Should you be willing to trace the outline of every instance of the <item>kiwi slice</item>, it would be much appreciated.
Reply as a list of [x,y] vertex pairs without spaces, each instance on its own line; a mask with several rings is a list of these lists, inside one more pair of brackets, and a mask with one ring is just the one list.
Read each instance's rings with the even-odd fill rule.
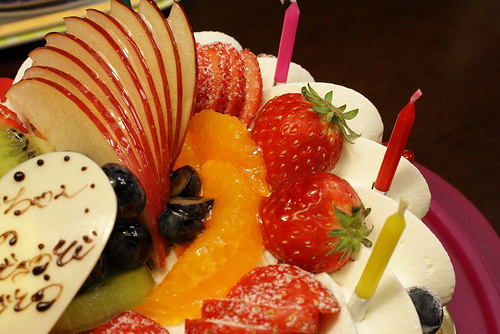
[[136,306],[146,299],[147,296],[152,293],[155,283],[149,270],[145,264],[137,269],[127,271],[123,271],[113,268],[108,271],[103,281],[96,289],[90,290],[77,294],[60,318],[50,333],[75,333],[94,328],[104,323],[108,320],[122,311],[129,310]]
[[45,153],[53,152],[54,150],[50,144],[45,140],[30,134],[25,134],[18,130],[2,124],[0,124],[0,177],[1,177],[16,166],[29,159]]

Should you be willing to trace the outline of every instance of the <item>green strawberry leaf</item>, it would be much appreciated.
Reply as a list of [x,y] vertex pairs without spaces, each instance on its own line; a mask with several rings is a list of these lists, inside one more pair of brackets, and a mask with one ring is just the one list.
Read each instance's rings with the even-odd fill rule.
[[344,212],[334,205],[334,209],[335,215],[342,227],[328,232],[329,237],[340,239],[339,240],[335,248],[328,253],[328,255],[336,253],[343,252],[341,259],[345,258],[349,253],[356,254],[362,245],[368,248],[372,247],[372,242],[367,238],[372,231],[372,229],[368,229],[364,223],[364,219],[368,216],[371,210],[370,208],[365,209],[363,205],[359,206],[352,206],[350,215]]
[[346,112],[347,106],[343,104],[341,107],[337,107],[332,104],[333,96],[333,90],[327,93],[324,98],[320,97],[318,93],[308,83],[307,87],[303,86],[301,90],[304,98],[311,103],[312,110],[321,115],[326,115],[327,122],[338,124],[345,139],[352,144],[351,137],[357,138],[361,135],[355,132],[347,125],[346,120],[352,120],[358,113],[359,109],[354,109]]

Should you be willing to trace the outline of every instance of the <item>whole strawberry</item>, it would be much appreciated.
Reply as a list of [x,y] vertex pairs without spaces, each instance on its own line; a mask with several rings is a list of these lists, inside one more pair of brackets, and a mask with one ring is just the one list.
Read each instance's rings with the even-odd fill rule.
[[263,238],[266,249],[283,262],[294,265],[311,272],[330,272],[340,269],[359,249],[363,245],[371,248],[371,242],[366,238],[371,232],[365,225],[363,221],[371,209],[365,209],[357,194],[347,181],[333,174],[325,173],[308,173],[296,176],[282,183],[273,191],[269,197],[264,199],[260,208],[260,216]]
[[310,86],[302,88],[302,94],[296,93],[290,93],[275,97],[266,103],[259,114],[252,130],[252,137],[262,149],[266,165],[269,183],[274,187],[291,176],[307,172],[328,172],[334,168],[340,157],[344,138],[351,143],[349,136],[358,137],[345,123],[357,115],[358,109],[345,112],[346,106],[336,107],[332,105],[332,91],[322,98]]

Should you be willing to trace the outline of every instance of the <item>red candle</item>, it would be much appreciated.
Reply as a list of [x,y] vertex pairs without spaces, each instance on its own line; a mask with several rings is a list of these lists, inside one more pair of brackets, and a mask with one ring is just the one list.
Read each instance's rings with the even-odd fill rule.
[[417,90],[412,96],[408,104],[403,109],[398,116],[385,153],[377,178],[374,184],[374,188],[381,192],[385,192],[389,191],[392,182],[397,168],[412,128],[415,118],[415,102],[422,94],[420,90]]
[[300,11],[296,0],[292,0],[290,6],[286,9],[285,15],[277,59],[277,65],[275,71],[275,83],[285,83],[287,79],[289,67],[291,60],[298,23]]

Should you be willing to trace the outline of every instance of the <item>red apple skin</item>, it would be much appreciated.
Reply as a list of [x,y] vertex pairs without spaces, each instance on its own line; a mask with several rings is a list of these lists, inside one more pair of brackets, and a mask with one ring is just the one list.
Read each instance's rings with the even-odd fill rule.
[[[164,173],[165,170],[169,170],[170,152],[169,140],[171,135],[170,131],[165,131],[171,126],[164,122],[169,119],[167,111],[171,108],[168,90],[168,80],[163,80],[166,76],[164,64],[168,59],[163,59],[158,44],[140,15],[129,6],[118,0],[111,0],[111,11],[108,17],[112,19],[115,25],[120,27],[119,31],[121,39],[126,38],[136,47],[137,55],[143,63],[142,72],[148,79],[147,87],[148,85],[152,93],[156,98],[154,101],[155,108],[152,108],[156,131],[159,138],[161,151],[158,157],[162,162],[159,166],[161,167],[161,172],[160,177],[164,177],[169,173]],[[140,67],[136,72],[141,73]],[[168,182],[164,178],[162,182]],[[110,28],[108,24],[105,28]],[[149,74],[154,72],[154,76]]]
[[185,135],[188,123],[193,113],[195,105],[195,100],[197,84],[197,69],[196,46],[192,28],[184,10],[179,3],[174,2],[171,9],[170,14],[167,20],[172,30],[181,61],[182,83],[183,90],[182,99],[182,111],[178,114],[180,117],[180,128],[177,140],[174,145],[178,149],[174,156],[177,157],[180,151]]
[[170,107],[167,111],[167,118],[170,135],[169,142],[171,162],[170,168],[172,167],[176,157],[175,153],[179,147],[178,139],[180,131],[181,119],[177,117],[182,109],[182,93],[183,91],[182,82],[181,61],[172,30],[164,16],[154,0],[144,0],[139,3],[138,13],[144,21],[150,24],[146,24],[153,39],[160,41],[158,48],[163,58],[170,60],[164,63],[165,71],[165,80],[169,89],[170,99]]
[[117,76],[120,81],[124,84],[125,91],[129,93],[131,97],[131,101],[136,108],[136,114],[130,109],[130,115],[132,123],[136,126],[136,131],[140,136],[144,150],[142,153],[146,156],[146,160],[154,173],[156,180],[159,180],[159,173],[154,162],[160,151],[156,130],[150,127],[154,124],[151,107],[147,100],[147,96],[132,66],[123,51],[113,38],[103,29],[92,21],[75,17],[64,18],[68,34],[73,35],[94,49],[98,49],[107,62],[112,63],[112,69],[108,66],[111,71],[110,75]]

